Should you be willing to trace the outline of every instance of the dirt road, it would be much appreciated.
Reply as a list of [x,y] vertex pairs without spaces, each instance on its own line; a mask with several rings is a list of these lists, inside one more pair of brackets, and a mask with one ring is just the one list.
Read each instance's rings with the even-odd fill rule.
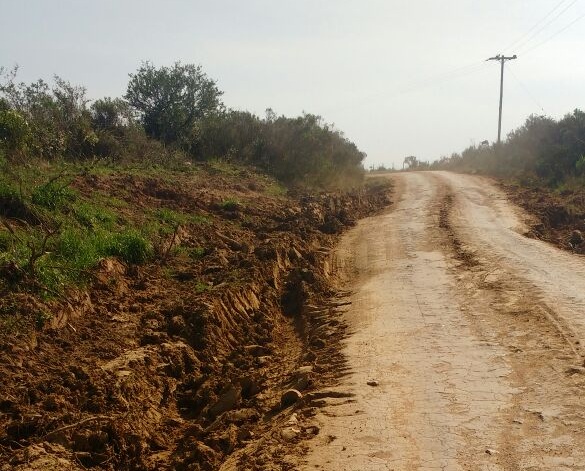
[[353,394],[353,398],[330,400],[317,416],[321,429],[301,468],[305,470],[585,470],[585,371],[582,345],[585,340],[585,260],[524,236],[526,216],[506,201],[505,195],[483,178],[446,173],[421,172],[394,175],[397,203],[387,213],[364,220],[344,237],[337,256],[339,272],[350,283],[352,304],[344,314],[353,331],[344,344],[350,372],[336,389]]

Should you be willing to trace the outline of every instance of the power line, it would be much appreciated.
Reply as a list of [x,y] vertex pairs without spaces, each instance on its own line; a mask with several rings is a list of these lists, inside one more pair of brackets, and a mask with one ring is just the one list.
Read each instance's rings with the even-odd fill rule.
[[465,66],[458,67],[442,73],[428,76],[420,80],[415,81],[408,85],[396,91],[388,96],[388,91],[383,91],[371,94],[356,100],[356,103],[343,105],[339,107],[334,107],[328,111],[338,111],[361,105],[374,99],[384,96],[392,99],[409,93],[413,93],[423,89],[443,84],[452,80],[456,80],[478,72],[486,67],[485,61],[482,61],[469,64]]
[[437,75],[415,82],[409,86],[401,90],[400,93],[408,93],[422,89],[428,86],[433,86],[464,77],[475,73],[486,67],[485,61],[472,64],[455,69],[450,72]]
[[538,34],[548,27],[551,24],[555,21],[572,6],[579,0],[573,0],[552,18],[542,26],[539,28],[525,40],[520,42],[520,44],[516,48],[520,50],[538,36]]
[[568,0],[562,0],[542,18],[538,21],[527,31],[514,41],[501,49],[504,50],[508,50],[510,49],[522,40],[527,36],[544,21],[553,13],[564,3]]
[[536,105],[543,113],[544,114],[546,114],[546,112],[542,105],[540,103],[531,92],[528,88],[518,77],[514,72],[512,67],[508,66],[508,69],[512,75],[512,76],[520,86],[523,90]]
[[532,51],[548,42],[562,33],[571,27],[576,23],[585,17],[585,12],[571,22],[541,42],[531,47],[523,52],[523,55],[525,55]]

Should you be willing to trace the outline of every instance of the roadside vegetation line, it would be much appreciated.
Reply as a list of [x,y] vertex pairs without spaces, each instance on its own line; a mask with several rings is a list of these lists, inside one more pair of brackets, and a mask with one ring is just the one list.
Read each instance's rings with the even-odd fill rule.
[[545,116],[531,115],[522,126],[510,132],[505,140],[501,144],[485,142],[477,146],[472,146],[459,153],[453,153],[450,157],[445,156],[428,166],[429,169],[440,169],[484,174],[502,178],[513,179],[526,186],[545,186],[558,191],[582,189],[585,183],[585,113],[577,109],[558,120]]
[[28,164],[32,159],[51,160],[64,159],[69,162],[82,162],[89,167],[98,159],[112,164],[148,162],[168,168],[182,168],[186,161],[207,162],[221,173],[229,170],[231,164],[249,165],[273,176],[282,184],[301,188],[326,189],[357,187],[362,183],[364,171],[362,165],[365,154],[339,130],[316,115],[307,113],[293,118],[282,116],[269,109],[263,118],[248,112],[229,109],[221,101],[222,92],[198,65],[177,63],[169,67],[157,67],[145,61],[130,78],[124,98],[105,97],[89,104],[85,88],[70,83],[57,76],[52,85],[42,80],[29,84],[16,81],[18,68],[8,70],[0,68],[0,153],[12,163]]

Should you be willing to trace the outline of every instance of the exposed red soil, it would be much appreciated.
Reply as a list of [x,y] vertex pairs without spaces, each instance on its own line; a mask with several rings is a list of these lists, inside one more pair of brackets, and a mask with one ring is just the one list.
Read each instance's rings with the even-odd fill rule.
[[[265,190],[266,182],[245,169],[234,175],[218,175],[203,167],[196,178],[179,172],[170,180],[129,175],[80,176],[74,184],[77,190],[88,194],[99,191],[129,202],[127,210],[135,219],[144,211],[161,206],[208,217],[209,223],[187,223],[161,245],[180,242],[186,248],[205,248],[201,259],[173,256],[140,266],[128,266],[115,259],[103,260],[89,288],[69,292],[66,299],[43,301],[24,290],[2,293],[1,306],[11,306],[21,314],[41,310],[53,314],[43,328],[0,336],[0,470],[78,470],[92,468],[110,470],[215,470],[232,455],[235,469],[286,469],[287,439],[273,432],[285,419],[280,402],[282,392],[293,386],[306,395],[300,415],[310,415],[314,398],[308,391],[333,380],[342,362],[336,343],[343,335],[343,327],[334,313],[336,294],[330,285],[329,250],[343,228],[389,204],[386,190],[378,188],[345,194],[326,194],[293,198],[269,196]],[[318,433],[318,429],[300,426],[293,443]],[[232,198],[239,203],[232,205],[221,204]],[[310,370],[299,375],[299,366]]]

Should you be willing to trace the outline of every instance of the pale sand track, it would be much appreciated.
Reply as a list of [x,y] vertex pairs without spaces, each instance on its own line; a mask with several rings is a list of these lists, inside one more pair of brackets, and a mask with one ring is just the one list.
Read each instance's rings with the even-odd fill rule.
[[[338,270],[353,293],[346,318],[353,330],[344,347],[351,372],[337,389],[356,395],[351,401],[331,401],[317,416],[322,431],[314,441],[301,469],[356,470],[585,470],[585,373],[581,343],[585,338],[585,260],[523,236],[525,217],[485,178],[438,172],[394,174],[396,204],[387,213],[364,220],[344,237],[337,253]],[[367,386],[369,379],[377,380],[379,386]]]

